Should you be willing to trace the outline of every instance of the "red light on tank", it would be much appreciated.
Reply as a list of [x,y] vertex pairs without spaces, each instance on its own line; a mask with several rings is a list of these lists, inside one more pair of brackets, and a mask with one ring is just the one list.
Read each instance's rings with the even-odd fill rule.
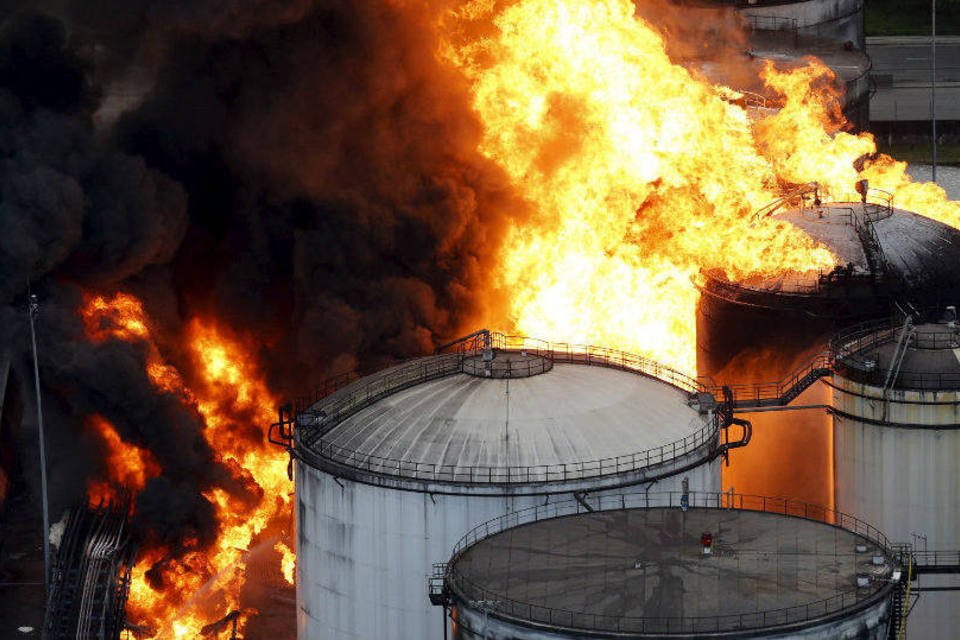
[[710,555],[712,552],[713,537],[711,532],[704,532],[701,536],[701,544],[703,551],[703,555]]

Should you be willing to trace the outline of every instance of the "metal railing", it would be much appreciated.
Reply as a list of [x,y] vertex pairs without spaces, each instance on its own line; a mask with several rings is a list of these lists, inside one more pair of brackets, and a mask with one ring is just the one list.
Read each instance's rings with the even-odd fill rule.
[[925,573],[929,574],[940,573],[955,574],[960,572],[960,550],[939,550],[919,551],[913,550],[911,554],[917,573]]
[[[680,492],[663,493],[639,493],[590,497],[589,509],[581,501],[571,500],[543,505],[504,515],[477,526],[459,540],[445,571],[445,583],[452,592],[465,601],[483,601],[489,603],[489,613],[523,620],[582,630],[645,633],[684,633],[738,631],[785,626],[816,620],[874,600],[884,588],[858,589],[854,587],[828,598],[801,605],[769,610],[711,616],[614,616],[552,608],[515,600],[487,589],[471,580],[457,569],[457,561],[473,545],[502,531],[529,523],[583,513],[634,508],[680,507],[684,494]],[[689,508],[729,509],[769,513],[805,518],[847,530],[875,545],[892,561],[896,556],[891,551],[891,542],[875,527],[852,516],[823,507],[792,500],[726,493],[692,493],[687,494]]]
[[[882,376],[887,372],[880,367],[879,348],[897,343],[902,327],[903,317],[894,317],[858,324],[838,334],[831,342],[830,347],[837,365],[843,366],[845,371],[856,379],[871,384],[882,384]],[[960,372],[918,371],[901,368],[893,384],[894,388],[920,390],[960,390]],[[931,350],[960,348],[960,332],[943,325],[935,325],[939,328],[915,329],[908,339],[908,347],[915,349]]]
[[594,460],[534,465],[508,465],[504,466],[447,464],[396,459],[378,456],[345,447],[321,438],[307,445],[311,454],[353,468],[379,474],[431,482],[483,484],[528,484],[582,480],[634,472],[661,466],[706,446],[715,448],[719,446],[717,421],[697,418],[689,424],[698,431],[679,440],[651,449],[624,455]]
[[658,467],[705,447],[718,450],[721,425],[718,414],[696,417],[690,423],[688,436],[654,448],[618,456],[586,461],[535,465],[467,465],[431,463],[384,457],[346,447],[327,437],[334,427],[366,407],[390,395],[425,382],[463,372],[465,364],[481,357],[488,344],[492,350],[535,355],[552,363],[570,363],[606,367],[643,375],[671,385],[688,394],[707,391],[707,387],[699,380],[650,359],[623,351],[587,345],[556,343],[493,332],[476,332],[469,341],[446,345],[455,351],[418,359],[357,380],[355,374],[345,374],[337,377],[311,396],[312,401],[309,407],[298,404],[293,435],[300,455],[307,458],[316,457],[354,468],[381,474],[425,481],[482,484],[538,483],[577,480],[627,473]]
[[734,402],[734,407],[740,409],[745,408],[771,406],[783,406],[788,404],[821,377],[831,374],[834,358],[830,352],[826,351],[818,354],[809,361],[804,363],[779,381],[766,383],[727,385],[733,394]]
[[751,31],[772,31],[787,32],[792,34],[793,44],[795,48],[799,45],[799,24],[797,19],[793,17],[762,15],[746,15]]
[[786,192],[780,197],[763,206],[752,215],[751,224],[755,224],[762,219],[771,216],[778,211],[787,207],[797,208],[802,212],[819,210],[826,205],[835,205],[850,204],[852,207],[831,207],[847,209],[851,212],[851,225],[853,222],[853,206],[862,207],[861,221],[873,223],[890,217],[894,212],[894,196],[890,192],[875,188],[868,188],[866,198],[860,193],[821,193],[817,182],[811,182],[796,187]]

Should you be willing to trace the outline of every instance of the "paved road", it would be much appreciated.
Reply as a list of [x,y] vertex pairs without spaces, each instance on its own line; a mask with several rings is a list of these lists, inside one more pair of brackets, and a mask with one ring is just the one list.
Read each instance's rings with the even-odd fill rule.
[[[873,63],[873,75],[878,76],[891,75],[895,85],[914,83],[929,85],[931,78],[932,51],[929,44],[875,44],[869,43],[866,50]],[[937,82],[960,82],[960,43],[952,41],[946,44],[937,42]]]
[[[931,115],[931,68],[932,54],[929,39],[919,38],[891,38],[887,39],[869,39],[866,50],[873,63],[872,74],[877,83],[877,90],[871,101],[871,121],[928,120]],[[937,61],[937,97],[936,108],[938,120],[960,120],[960,39],[952,37],[942,41],[938,40],[936,57]]]

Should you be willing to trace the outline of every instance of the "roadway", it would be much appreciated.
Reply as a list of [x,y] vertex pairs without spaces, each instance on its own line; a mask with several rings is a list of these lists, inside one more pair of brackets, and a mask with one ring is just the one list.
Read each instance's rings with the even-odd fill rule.
[[[876,92],[871,101],[871,120],[875,122],[882,121],[906,121],[928,120],[931,114],[931,67],[932,60],[930,39],[925,37],[900,37],[896,38],[868,38],[866,50],[873,63],[872,75],[876,83]],[[936,108],[938,120],[960,120],[960,36],[938,37],[936,57],[937,67],[937,97]]]

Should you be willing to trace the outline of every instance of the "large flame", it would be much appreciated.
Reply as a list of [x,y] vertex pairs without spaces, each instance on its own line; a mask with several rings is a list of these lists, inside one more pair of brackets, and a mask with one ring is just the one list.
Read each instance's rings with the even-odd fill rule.
[[[631,0],[519,0],[504,7],[493,0],[472,0],[445,18],[441,56],[467,76],[482,129],[480,151],[501,166],[535,214],[510,229],[496,278],[508,295],[514,328],[524,333],[560,340],[597,343],[639,352],[690,372],[695,371],[696,282],[703,270],[720,269],[733,279],[782,272],[833,268],[835,256],[792,227],[769,220],[753,223],[752,214],[790,185],[818,181],[824,198],[847,198],[858,178],[894,193],[897,205],[960,227],[960,210],[937,185],[912,183],[903,164],[882,155],[858,164],[854,161],[877,150],[870,134],[848,134],[838,108],[841,97],[832,72],[815,59],[791,68],[765,64],[760,77],[768,92],[781,98],[778,110],[758,115],[743,105],[734,91],[669,58],[662,34],[636,16]],[[294,557],[286,543],[266,535],[289,518],[290,502],[284,456],[268,449],[259,428],[270,421],[276,400],[262,380],[248,345],[211,317],[194,317],[186,326],[185,342],[189,365],[184,371],[166,360],[154,340],[141,303],[132,295],[88,297],[81,310],[91,340],[121,339],[144,345],[149,377],[160,392],[175,394],[203,420],[205,438],[235,478],[260,488],[255,505],[215,488],[205,494],[216,509],[221,530],[212,549],[187,540],[187,553],[172,561],[166,549],[147,549],[135,567],[129,607],[130,619],[156,628],[158,637],[193,638],[205,624],[239,609],[246,558],[259,543],[278,556],[278,573],[292,583]],[[140,455],[100,417],[89,420],[114,456]],[[104,479],[137,490],[157,471],[143,455],[135,462],[143,472]],[[149,580],[146,573],[153,567],[163,579]]]
[[[454,14],[442,54],[462,69],[472,83],[473,105],[483,124],[482,152],[501,166],[537,212],[535,218],[511,229],[498,276],[503,289],[509,292],[516,327],[521,333],[630,349],[691,372],[695,371],[695,282],[702,269],[721,269],[732,279],[777,272],[828,269],[836,264],[833,255],[796,230],[771,221],[751,225],[752,213],[778,196],[785,185],[819,182],[824,197],[845,198],[859,177],[869,177],[873,186],[894,191],[899,205],[957,224],[957,208],[936,185],[912,185],[902,164],[881,157],[859,175],[853,161],[877,150],[870,134],[845,134],[839,108],[840,92],[832,72],[816,59],[791,70],[765,65],[761,78],[770,93],[782,96],[782,108],[760,119],[729,97],[737,94],[670,60],[661,34],[637,17],[631,0],[522,0],[498,12],[495,2],[476,0]],[[493,29],[476,26],[492,18]],[[480,31],[484,37],[463,37]]]
[[98,438],[107,451],[104,463],[104,478],[89,480],[87,487],[87,492],[90,503],[95,505],[125,499],[121,492],[137,493],[142,491],[148,479],[159,475],[160,467],[150,452],[133,444],[123,441],[112,424],[101,415],[95,414],[88,417],[87,422],[88,427]]
[[[257,488],[259,498],[254,504],[234,497],[217,487],[203,494],[215,507],[220,530],[212,549],[200,549],[195,540],[187,543],[188,552],[179,559],[167,559],[167,549],[146,549],[134,568],[128,610],[131,619],[156,631],[155,637],[195,638],[205,625],[241,608],[239,596],[245,582],[247,557],[266,532],[274,535],[269,541],[279,557],[277,573],[292,583],[293,555],[284,540],[274,540],[290,515],[290,484],[287,477],[285,457],[265,442],[261,426],[270,421],[276,399],[266,386],[247,345],[223,329],[215,320],[196,318],[187,324],[186,343],[191,365],[190,386],[178,369],[165,361],[151,335],[149,323],[140,300],[125,292],[108,297],[88,296],[80,311],[90,338],[98,342],[110,338],[143,343],[147,356],[147,373],[159,391],[177,394],[185,404],[195,409],[205,425],[203,435],[233,477]],[[133,449],[122,443],[103,418],[90,417],[113,451],[108,461],[112,481],[135,493],[142,488],[146,478],[160,471],[146,463],[139,465],[147,470],[139,474],[129,467]],[[150,570],[160,571],[160,579],[147,579]],[[104,492],[100,484],[93,484],[92,491]]]

